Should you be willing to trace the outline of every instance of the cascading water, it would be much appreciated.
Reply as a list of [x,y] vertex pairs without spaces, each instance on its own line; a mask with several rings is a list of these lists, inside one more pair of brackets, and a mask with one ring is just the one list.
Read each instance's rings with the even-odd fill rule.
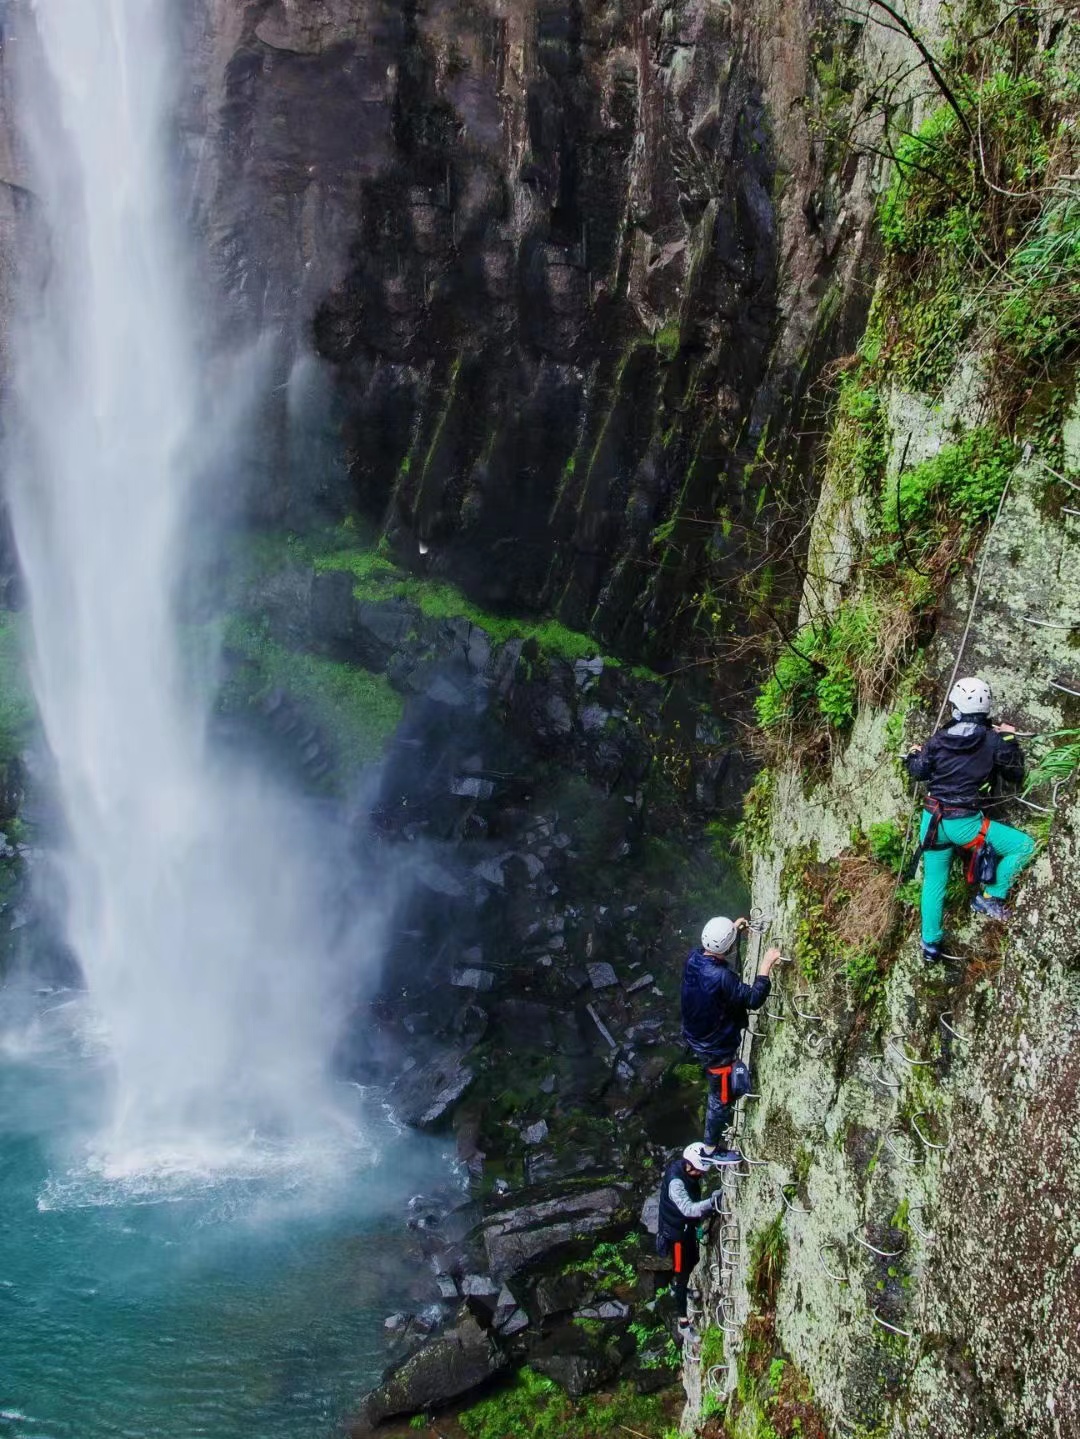
[[[177,614],[206,614],[191,591],[209,476],[229,472],[228,432],[243,406],[219,403],[221,356],[210,383],[174,185],[172,106],[181,66],[170,42],[168,0],[42,0],[4,13],[4,66],[17,54],[20,124],[33,203],[6,425],[5,483],[30,612],[32,673],[59,816],[54,868],[69,941],[86,979],[87,994],[28,995],[25,1009],[0,989],[0,1436],[152,1434],[163,1439],[294,1439],[328,1433],[382,1364],[384,1308],[404,1298],[400,1221],[394,1217],[434,1151],[402,1137],[380,1108],[330,1073],[339,1022],[379,949],[388,904],[350,854],[347,822],[285,788],[211,733],[213,648],[203,624],[181,624]],[[253,393],[259,376],[234,361]]]
[[325,1112],[324,1070],[340,1008],[344,948],[352,970],[379,939],[375,913],[347,935],[328,936],[326,880],[297,810],[249,769],[214,759],[182,644],[177,608],[205,430],[213,421],[210,386],[204,384],[166,143],[178,68],[170,48],[165,0],[40,0],[35,9],[38,43],[23,35],[23,133],[49,255],[41,289],[31,297],[15,344],[16,450],[10,489],[15,533],[32,615],[34,684],[68,830],[62,858],[70,940],[105,1028],[115,1074],[115,1103],[104,1156],[110,1170],[237,1161],[250,1133],[286,1140],[311,1135]]

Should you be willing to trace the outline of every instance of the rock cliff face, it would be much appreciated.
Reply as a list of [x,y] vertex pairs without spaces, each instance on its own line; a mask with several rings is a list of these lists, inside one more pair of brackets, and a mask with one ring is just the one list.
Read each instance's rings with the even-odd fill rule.
[[[764,1318],[750,1279],[766,1232],[786,1259],[770,1309],[779,1345],[809,1379],[822,1412],[838,1432],[938,1436],[1069,1435],[1080,1427],[1073,1374],[1080,1323],[1076,1286],[1077,1092],[1077,843],[1075,807],[1061,796],[1049,843],[1018,891],[1016,919],[1006,936],[962,923],[957,932],[958,961],[928,971],[909,936],[890,962],[870,1005],[846,981],[843,920],[814,972],[786,965],[752,1047],[761,1098],[747,1108],[744,1145],[755,1164],[732,1200],[740,1239],[738,1267],[721,1269],[719,1247],[704,1290],[708,1320],[722,1320],[744,1375],[754,1374],[753,1342]],[[1074,699],[1059,686],[1080,691],[1072,643],[1080,552],[1068,521],[1039,509],[1047,478],[1035,455],[1018,471],[986,549],[982,592],[963,651],[963,671],[987,675],[1018,728],[1043,733],[1075,725]],[[786,940],[795,943],[843,891],[860,883],[852,837],[889,821],[902,833],[913,805],[896,763],[900,730],[878,709],[860,716],[845,750],[807,790],[797,766],[778,770],[753,865],[753,896]],[[937,692],[948,684],[973,596],[970,576],[950,589],[928,672]],[[1045,812],[1015,804],[994,809],[995,817],[1028,827]],[[907,715],[908,737],[922,739],[937,707]],[[918,423],[921,406],[897,397],[897,416]],[[707,1376],[691,1366],[693,1408],[698,1405]],[[711,1389],[725,1392],[729,1376],[714,1370]],[[897,883],[889,877],[877,900],[887,905]],[[943,434],[936,416],[926,441]]]
[[[1078,1235],[1072,1199],[1077,1190],[1077,896],[1080,892],[1075,777],[1078,564],[1073,498],[1080,468],[1080,425],[1075,404],[1076,310],[1056,317],[1051,351],[1011,334],[1001,316],[1030,290],[981,285],[982,314],[956,310],[933,339],[925,316],[962,295],[973,274],[927,255],[907,224],[916,211],[932,224],[922,176],[908,175],[885,202],[888,254],[867,329],[841,383],[830,426],[798,630],[757,707],[768,767],[750,795],[745,819],[754,897],[790,956],[750,1042],[760,1091],[739,1121],[749,1171],[730,1183],[726,1224],[716,1224],[702,1287],[704,1342],[686,1366],[690,1425],[721,1408],[732,1435],[1063,1436],[1080,1432],[1076,1385]],[[1015,916],[1007,929],[971,920],[960,882],[949,892],[947,960],[927,968],[918,950],[917,888],[902,876],[920,806],[898,762],[903,748],[928,736],[955,673],[987,676],[999,715],[1023,731],[1035,773],[1028,793],[988,797],[989,813],[1034,834],[1040,851],[1015,888]],[[1003,274],[1038,230],[1049,191],[1030,191],[1035,210],[1004,237]],[[1028,32],[1025,72],[1054,102],[1043,29]],[[984,98],[988,70],[955,69]],[[1007,67],[995,53],[993,85],[1007,87]],[[928,146],[921,154],[934,167],[945,151]],[[980,501],[965,486],[987,480]]]
[[[667,658],[698,622],[705,583],[735,582],[776,514],[788,481],[748,468],[766,428],[783,436],[817,363],[828,356],[849,306],[868,213],[865,161],[833,169],[813,119],[825,96],[809,55],[818,20],[807,4],[746,13],[697,1],[584,5],[575,0],[292,3],[213,0],[197,45],[203,78],[189,115],[198,150],[195,181],[231,320],[280,332],[280,400],[267,402],[268,469],[258,495],[265,519],[296,523],[355,504],[389,534],[402,556],[458,581],[480,602],[527,611],[545,608],[624,652]],[[344,419],[346,471],[314,478],[311,465],[289,465],[291,372],[316,355]]]

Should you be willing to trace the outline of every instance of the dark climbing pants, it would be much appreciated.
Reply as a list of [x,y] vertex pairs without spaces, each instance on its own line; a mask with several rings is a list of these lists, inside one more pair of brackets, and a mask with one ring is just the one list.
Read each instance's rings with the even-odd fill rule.
[[[958,818],[942,819],[938,832],[938,843],[949,842],[950,848],[928,850],[922,855],[923,873],[921,899],[922,940],[927,944],[938,943],[943,935],[943,916],[945,895],[954,846],[961,847],[978,837],[984,816],[977,814]],[[1033,856],[1037,844],[1025,832],[991,820],[986,838],[1000,857],[995,883],[986,889],[987,894],[1004,900],[1017,873]],[[923,812],[921,838],[925,838],[931,819],[929,812]],[[961,850],[961,856],[966,862],[967,854]]]
[[680,1238],[672,1243],[673,1273],[673,1290],[677,1316],[681,1318],[687,1318],[687,1292],[690,1274],[698,1262],[700,1253],[695,1226],[688,1225]]
[[705,1143],[711,1147],[719,1144],[724,1133],[731,1123],[733,1104],[730,1097],[731,1066],[734,1061],[729,1058],[707,1065],[705,1069],[708,1091],[705,1121]]

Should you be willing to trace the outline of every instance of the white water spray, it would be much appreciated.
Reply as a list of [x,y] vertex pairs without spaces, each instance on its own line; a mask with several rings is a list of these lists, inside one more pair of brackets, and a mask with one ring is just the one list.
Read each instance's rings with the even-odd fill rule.
[[326,1069],[342,1004],[341,979],[377,950],[380,935],[370,912],[349,932],[330,933],[334,895],[317,836],[294,803],[234,760],[216,759],[207,741],[205,712],[186,676],[176,609],[205,433],[214,424],[210,385],[205,383],[167,150],[178,64],[169,42],[166,0],[36,0],[36,34],[20,33],[23,131],[49,257],[16,337],[11,494],[13,522],[30,603],[35,688],[67,827],[62,854],[68,933],[107,1031],[116,1078],[114,1111],[103,1147],[110,1170],[234,1163],[248,1144],[309,1141],[326,1112]]

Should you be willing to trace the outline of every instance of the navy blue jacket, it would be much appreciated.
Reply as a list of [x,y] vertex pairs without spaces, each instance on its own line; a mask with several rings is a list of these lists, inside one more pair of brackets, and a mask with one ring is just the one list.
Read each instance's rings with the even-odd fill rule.
[[688,955],[682,980],[681,1001],[683,1038],[701,1060],[717,1063],[735,1056],[751,1011],[762,1007],[770,994],[771,982],[767,976],[759,975],[752,985],[745,984],[725,960],[711,957],[696,949]]
[[998,734],[982,718],[957,722],[936,732],[919,752],[905,757],[904,763],[911,777],[927,783],[930,795],[946,805],[970,814],[977,814],[982,809],[983,789],[995,775],[1018,784],[1024,776],[1024,760],[1019,744],[1010,736]]

